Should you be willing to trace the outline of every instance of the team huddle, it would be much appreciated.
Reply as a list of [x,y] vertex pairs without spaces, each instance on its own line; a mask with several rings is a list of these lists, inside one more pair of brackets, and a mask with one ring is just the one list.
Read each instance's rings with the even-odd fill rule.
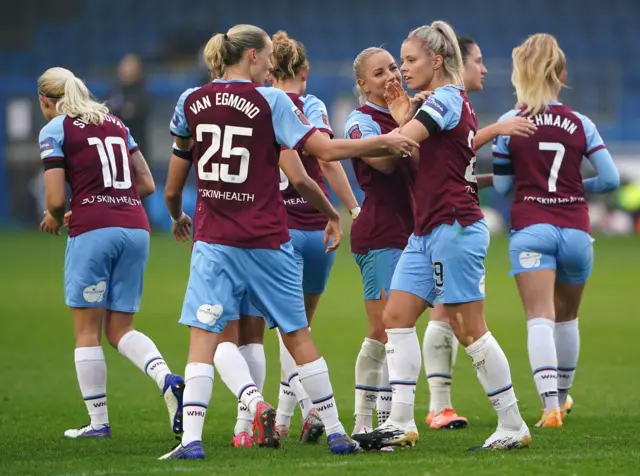
[[[487,327],[484,314],[485,267],[490,234],[479,204],[478,188],[491,187],[503,195],[514,191],[509,251],[511,266],[527,319],[529,360],[544,410],[535,427],[560,429],[573,404],[569,395],[579,355],[578,309],[594,260],[585,193],[607,193],[619,186],[619,174],[593,122],[557,100],[567,74],[565,56],[554,37],[537,33],[514,49],[512,79],[518,103],[495,123],[480,130],[467,93],[481,91],[486,72],[479,46],[471,39],[457,36],[449,24],[439,20],[411,31],[401,47],[401,65],[383,48],[366,48],[355,59],[353,66],[360,106],[346,118],[344,138],[335,138],[324,103],[305,91],[310,65],[303,45],[280,31],[271,38],[260,28],[241,24],[211,38],[203,50],[213,81],[182,93],[169,126],[175,140],[165,190],[165,200],[177,241],[193,241],[190,270],[180,321],[190,329],[190,344],[184,378],[172,372],[151,339],[133,328],[133,316],[139,310],[149,246],[149,224],[141,200],[155,191],[153,176],[127,127],[91,96],[84,83],[63,67],[49,69],[38,79],[39,104],[48,123],[40,133],[40,151],[45,170],[46,207],[40,230],[58,235],[61,226],[69,226],[64,275],[66,304],[71,308],[76,338],[75,361],[79,386],[90,417],[89,424],[64,432],[69,438],[106,438],[111,436],[106,399],[106,363],[100,340],[102,329],[110,344],[156,382],[164,397],[172,431],[182,438],[162,459],[204,459],[203,427],[213,387],[214,369],[239,402],[233,445],[278,448],[290,431],[291,419],[298,405],[303,418],[300,442],[316,443],[325,435],[331,452],[339,455],[415,444],[419,438],[414,412],[416,384],[424,361],[431,402],[426,421],[431,428],[465,429],[469,421],[455,412],[451,399],[451,380],[459,343],[464,347],[499,420],[495,432],[473,449],[506,450],[529,446],[531,434],[519,411],[507,357]],[[327,283],[342,236],[340,215],[329,201],[325,179],[351,214],[351,251],[361,273],[369,329],[355,363],[355,427],[349,432],[341,425],[326,362],[314,343],[309,326]],[[267,370],[263,344],[265,324],[278,331],[282,380],[276,409],[261,396]],[[197,204],[193,220],[182,209],[182,192],[192,168],[197,172]],[[476,149],[493,141],[493,174],[475,175]],[[349,158],[366,199],[359,207],[340,162]],[[432,307],[421,350],[415,324],[426,309]],[[580,170],[584,156],[595,166],[597,176],[583,180]],[[71,187],[71,211],[66,210],[66,181]]]

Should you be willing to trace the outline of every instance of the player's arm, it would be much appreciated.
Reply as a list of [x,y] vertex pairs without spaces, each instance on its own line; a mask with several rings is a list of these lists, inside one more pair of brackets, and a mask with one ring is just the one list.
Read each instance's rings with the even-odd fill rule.
[[48,213],[60,224],[62,224],[65,212],[66,202],[66,193],[65,168],[51,168],[44,171],[45,191],[45,205]]
[[597,176],[583,180],[584,188],[587,192],[597,194],[610,192],[617,189],[620,184],[620,178],[619,173],[608,150],[605,147],[592,153],[587,157],[597,171]]
[[131,156],[131,160],[136,181],[136,185],[141,199],[143,199],[155,192],[155,183],[149,167],[143,155],[140,150],[136,150]]
[[514,183],[514,169],[509,148],[509,137],[505,136],[498,136],[494,139],[493,152],[493,186],[496,191],[502,195],[506,195],[512,190]]
[[330,186],[340,200],[347,208],[354,219],[361,210],[354,195],[347,176],[342,164],[333,162],[319,162],[320,167]]
[[285,174],[298,193],[328,218],[328,222],[325,232],[324,244],[327,245],[332,237],[333,243],[325,249],[327,252],[335,250],[340,244],[342,237],[342,232],[339,214],[331,204],[317,183],[310,178],[306,172],[298,154],[295,150],[287,149],[281,151],[279,164],[281,169]]
[[528,137],[532,135],[536,132],[537,128],[529,119],[519,116],[512,116],[483,128],[478,131],[475,137],[475,145],[476,149],[479,149],[488,143],[494,140],[495,137],[500,136],[515,136]]
[[320,187],[307,173],[298,154],[295,150],[287,149],[281,151],[279,164],[289,181],[300,194],[304,198],[330,220],[339,218],[339,214],[336,209],[332,206]]
[[585,116],[576,113],[582,123],[586,141],[586,147],[584,154],[592,164],[596,170],[597,176],[584,180],[583,184],[586,191],[590,193],[606,193],[614,190],[618,188],[620,183],[620,179],[618,171],[608,150],[594,123]]
[[130,156],[136,182],[136,186],[140,196],[143,199],[155,192],[155,183],[147,163],[136,142],[132,136],[128,127],[127,126],[126,133],[127,145]]
[[494,179],[494,174],[478,174],[480,175],[476,175],[478,188],[481,189],[494,186],[493,185]]
[[[381,135],[381,131],[380,127],[370,116],[363,114],[358,111],[354,111],[348,117],[344,127],[345,134],[345,138],[356,140],[365,138],[374,137]],[[384,174],[388,175],[394,172],[398,164],[401,159],[400,155],[389,155],[381,157],[360,157],[359,159],[365,162],[366,164]]]
[[176,137],[173,149],[173,153],[170,160],[168,174],[165,189],[165,203],[173,221],[178,221],[185,216],[182,206],[182,193],[192,166],[191,151],[191,139],[182,138]]
[[391,133],[372,138],[358,140],[336,139],[332,140],[312,126],[284,92],[275,88],[258,88],[271,107],[273,126],[278,143],[295,150],[301,148],[318,159],[326,162],[348,159],[354,157],[377,157],[400,154],[410,152],[413,147],[418,147],[417,143],[397,133]]

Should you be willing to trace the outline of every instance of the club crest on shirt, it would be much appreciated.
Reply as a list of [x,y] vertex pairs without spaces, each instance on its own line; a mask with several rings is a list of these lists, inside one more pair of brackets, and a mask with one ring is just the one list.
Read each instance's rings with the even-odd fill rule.
[[306,117],[298,107],[294,105],[292,108],[292,110],[300,121],[303,124],[308,126],[311,125],[307,118]]
[[327,112],[326,110],[322,110],[321,114],[322,120],[325,125],[330,128],[331,127],[330,124]]
[[348,131],[347,135],[352,139],[361,139],[362,137],[362,133],[359,127],[359,124],[354,124]]

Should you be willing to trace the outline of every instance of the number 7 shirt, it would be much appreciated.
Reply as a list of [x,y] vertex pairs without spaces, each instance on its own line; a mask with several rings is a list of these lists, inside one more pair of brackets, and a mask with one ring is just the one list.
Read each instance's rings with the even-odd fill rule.
[[40,152],[45,171],[56,168],[63,168],[71,190],[71,199],[70,208],[73,213],[69,224],[69,236],[73,237],[92,230],[109,227],[137,228],[149,230],[148,219],[138,193],[130,155],[138,151],[138,146],[120,119],[112,115],[104,115],[104,122],[100,125],[88,124],[65,115],[58,115],[42,128],[39,136]]
[[[543,111],[529,118],[538,128],[535,134],[529,137],[517,137],[497,136],[493,146],[495,188],[509,188],[515,181],[515,194],[511,212],[512,229],[518,230],[534,224],[543,223],[590,232],[590,221],[581,171],[583,157],[589,158],[606,147],[594,124],[588,118],[553,100]],[[503,115],[499,121],[518,115],[523,109],[514,109]],[[505,187],[500,182],[508,182]]]
[[192,139],[192,157],[197,174],[197,201],[194,222],[194,240],[245,248],[277,249],[289,240],[286,212],[279,188],[280,178],[279,157],[282,144],[292,149],[301,147],[316,129],[283,91],[275,88],[260,87],[246,80],[216,80],[204,86],[187,90],[179,98],[170,126],[171,133],[175,136]]

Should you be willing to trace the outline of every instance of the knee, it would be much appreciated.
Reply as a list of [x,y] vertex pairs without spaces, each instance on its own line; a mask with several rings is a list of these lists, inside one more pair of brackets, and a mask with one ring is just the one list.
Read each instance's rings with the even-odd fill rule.
[[404,327],[401,316],[397,313],[385,308],[382,315],[382,322],[385,329],[389,329],[400,328]]
[[132,326],[129,325],[120,327],[115,325],[108,325],[105,329],[105,336],[107,340],[111,346],[117,349],[120,341],[124,335],[133,330]]

